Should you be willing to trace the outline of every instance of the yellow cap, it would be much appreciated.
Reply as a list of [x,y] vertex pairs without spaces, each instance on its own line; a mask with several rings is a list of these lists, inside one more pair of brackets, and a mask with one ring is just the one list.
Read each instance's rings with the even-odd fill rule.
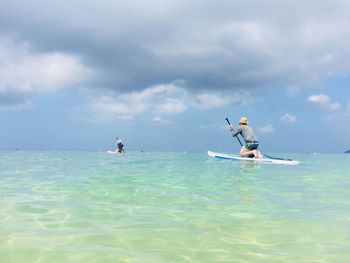
[[247,118],[246,117],[242,117],[239,122],[239,124],[247,124],[248,122]]

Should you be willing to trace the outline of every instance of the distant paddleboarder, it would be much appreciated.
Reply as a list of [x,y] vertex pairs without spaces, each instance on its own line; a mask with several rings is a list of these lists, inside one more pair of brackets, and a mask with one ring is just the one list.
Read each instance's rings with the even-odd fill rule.
[[254,133],[252,128],[248,125],[248,120],[246,117],[242,117],[239,122],[239,127],[235,130],[232,125],[233,124],[229,124],[229,128],[232,133],[232,136],[238,136],[239,133],[242,136],[245,141],[245,143],[242,147],[240,151],[240,155],[246,157],[264,158],[260,151],[257,150],[259,145],[259,142],[257,137]]
[[124,149],[124,145],[121,139],[118,139],[118,137],[115,139],[117,140],[116,143],[117,147],[116,152],[121,153],[125,153]]

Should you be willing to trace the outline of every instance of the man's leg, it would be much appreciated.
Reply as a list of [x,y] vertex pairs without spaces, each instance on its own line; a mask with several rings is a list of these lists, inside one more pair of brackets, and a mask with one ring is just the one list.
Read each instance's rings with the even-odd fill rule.
[[246,148],[243,146],[240,151],[240,155],[242,156],[246,156],[253,155],[254,157],[258,157],[258,154],[256,150],[250,150]]

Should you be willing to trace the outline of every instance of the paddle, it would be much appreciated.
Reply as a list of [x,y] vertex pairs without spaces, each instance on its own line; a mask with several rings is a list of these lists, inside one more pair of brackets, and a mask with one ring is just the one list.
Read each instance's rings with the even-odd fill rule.
[[[238,136],[233,136],[236,137],[239,142],[242,147],[243,145]],[[231,125],[230,120],[229,122],[228,118],[225,119],[229,125]]]
[[[283,158],[275,157],[270,156],[262,152],[261,152],[263,155],[271,159],[280,160],[285,160],[292,161],[292,159],[287,159]],[[241,146],[243,146],[243,145],[238,136],[233,136],[237,138]],[[230,120],[229,122],[228,118],[225,119],[229,125],[231,125]]]

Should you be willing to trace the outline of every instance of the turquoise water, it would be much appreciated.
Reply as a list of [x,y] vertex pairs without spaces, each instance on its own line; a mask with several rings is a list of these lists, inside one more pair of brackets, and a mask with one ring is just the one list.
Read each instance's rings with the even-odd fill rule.
[[0,262],[86,262],[91,263],[104,262],[350,262],[350,155],[284,155],[301,161],[300,166],[244,163],[233,161],[211,159],[204,153],[127,153],[120,157],[102,152],[0,151]]

